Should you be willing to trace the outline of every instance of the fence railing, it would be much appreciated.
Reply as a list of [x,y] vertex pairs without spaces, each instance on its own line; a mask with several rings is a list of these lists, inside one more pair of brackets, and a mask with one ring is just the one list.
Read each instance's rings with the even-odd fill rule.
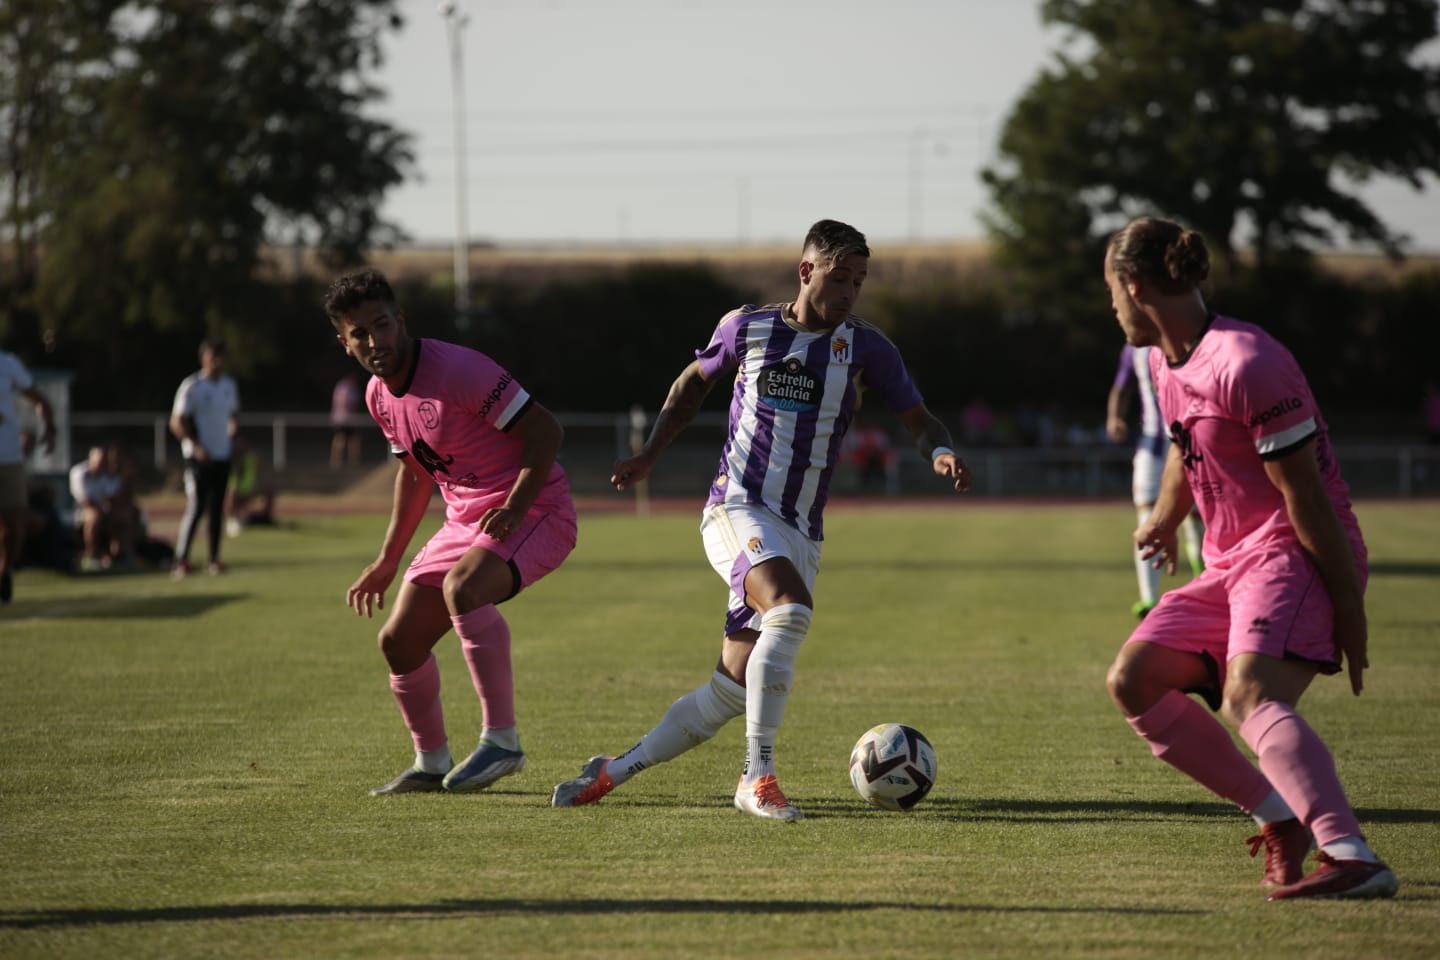
[[[971,447],[961,450],[976,476],[977,493],[988,496],[1052,496],[1127,497],[1130,489],[1130,450],[1116,445],[1038,447]],[[1347,479],[1356,497],[1412,498],[1440,496],[1440,446],[1396,443],[1355,443],[1335,446]],[[589,493],[608,488],[609,469],[614,460],[627,454],[648,429],[648,421],[641,413],[556,413],[566,429],[564,461],[575,491]],[[240,429],[279,475],[327,465],[332,429],[326,412],[244,412],[238,418]],[[122,442],[161,475],[179,466],[179,446],[168,430],[168,414],[143,411],[70,412],[71,448],[77,458],[93,443]],[[652,480],[652,493],[686,495],[707,487],[724,437],[726,414],[715,410],[701,413],[668,453]],[[837,478],[835,495],[866,492],[889,497],[939,493],[940,486],[916,451],[897,439],[895,454],[880,485],[869,489],[858,468]],[[364,463],[379,465],[389,456],[378,428],[365,427]]]

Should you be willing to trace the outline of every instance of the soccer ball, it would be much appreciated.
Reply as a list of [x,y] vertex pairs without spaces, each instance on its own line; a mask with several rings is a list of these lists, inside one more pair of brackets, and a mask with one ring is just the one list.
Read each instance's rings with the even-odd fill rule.
[[896,723],[885,723],[872,728],[859,738],[851,753],[849,764],[851,782],[860,797],[873,806],[892,811],[910,810],[929,793],[936,779],[937,763],[935,751],[926,737],[912,726]]

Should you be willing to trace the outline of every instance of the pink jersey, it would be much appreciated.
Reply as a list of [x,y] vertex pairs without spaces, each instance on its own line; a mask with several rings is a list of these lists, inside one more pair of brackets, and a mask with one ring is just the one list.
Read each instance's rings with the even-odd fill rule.
[[[474,523],[490,508],[503,505],[522,467],[522,442],[507,433],[534,401],[517,380],[482,352],[438,340],[417,338],[413,345],[418,357],[403,393],[394,396],[378,378],[371,378],[366,389],[366,405],[397,455],[411,455],[435,479],[447,504],[447,522]],[[552,465],[547,481],[532,509],[567,513],[572,510],[568,485],[559,463]]]
[[1189,357],[1177,365],[1170,365],[1160,350],[1151,351],[1151,366],[1162,415],[1184,459],[1186,475],[1205,526],[1205,558],[1207,565],[1224,564],[1226,558],[1276,542],[1295,543],[1297,535],[1289,519],[1283,496],[1265,473],[1264,460],[1278,458],[1314,437],[1314,451],[1329,498],[1353,543],[1362,544],[1359,527],[1350,505],[1349,494],[1330,445],[1327,428],[1303,374],[1289,350],[1260,328],[1228,317],[1215,316]]

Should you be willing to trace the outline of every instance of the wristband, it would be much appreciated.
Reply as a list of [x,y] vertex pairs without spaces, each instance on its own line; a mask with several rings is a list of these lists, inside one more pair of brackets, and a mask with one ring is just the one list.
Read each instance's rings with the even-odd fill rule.
[[942,455],[948,454],[954,456],[955,452],[951,448],[944,446],[938,446],[932,449],[931,456],[932,462],[937,458]]

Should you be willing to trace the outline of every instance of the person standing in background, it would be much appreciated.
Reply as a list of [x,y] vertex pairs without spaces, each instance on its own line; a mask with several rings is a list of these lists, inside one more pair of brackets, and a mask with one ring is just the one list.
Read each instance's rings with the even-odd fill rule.
[[[1152,347],[1136,347],[1126,344],[1121,350],[1118,368],[1107,399],[1106,434],[1112,442],[1122,443],[1130,433],[1127,412],[1131,399],[1138,395],[1140,402],[1140,417],[1132,461],[1132,495],[1139,522],[1143,524],[1153,508],[1159,494],[1161,477],[1170,442],[1161,414],[1149,365]],[[1130,608],[1137,619],[1143,619],[1158,602],[1160,570],[1136,549],[1133,553],[1140,599]],[[1201,551],[1201,528],[1198,516],[1193,510],[1181,525],[1186,555],[1193,574],[1198,577],[1204,567]]]
[[38,439],[46,453],[54,450],[55,432],[52,409],[44,394],[39,391],[30,372],[15,354],[0,350],[0,604],[9,604],[13,597],[13,566],[21,557],[23,545],[23,524],[28,501],[27,480],[25,466],[26,451],[21,434],[21,424],[15,397],[22,396],[32,402],[43,424],[43,433]]
[[353,467],[359,463],[361,451],[361,435],[360,430],[365,414],[363,393],[360,380],[356,375],[348,373],[338,380],[332,392],[330,419],[333,433],[330,455],[330,465],[333,470],[348,464]]
[[181,444],[185,460],[184,481],[188,505],[181,523],[172,575],[178,580],[193,572],[188,556],[201,516],[206,517],[209,551],[207,571],[214,576],[225,571],[220,559],[226,495],[231,463],[232,447],[240,401],[235,381],[224,372],[225,348],[221,341],[208,337],[199,347],[200,370],[183,379],[175,395],[169,427]]

